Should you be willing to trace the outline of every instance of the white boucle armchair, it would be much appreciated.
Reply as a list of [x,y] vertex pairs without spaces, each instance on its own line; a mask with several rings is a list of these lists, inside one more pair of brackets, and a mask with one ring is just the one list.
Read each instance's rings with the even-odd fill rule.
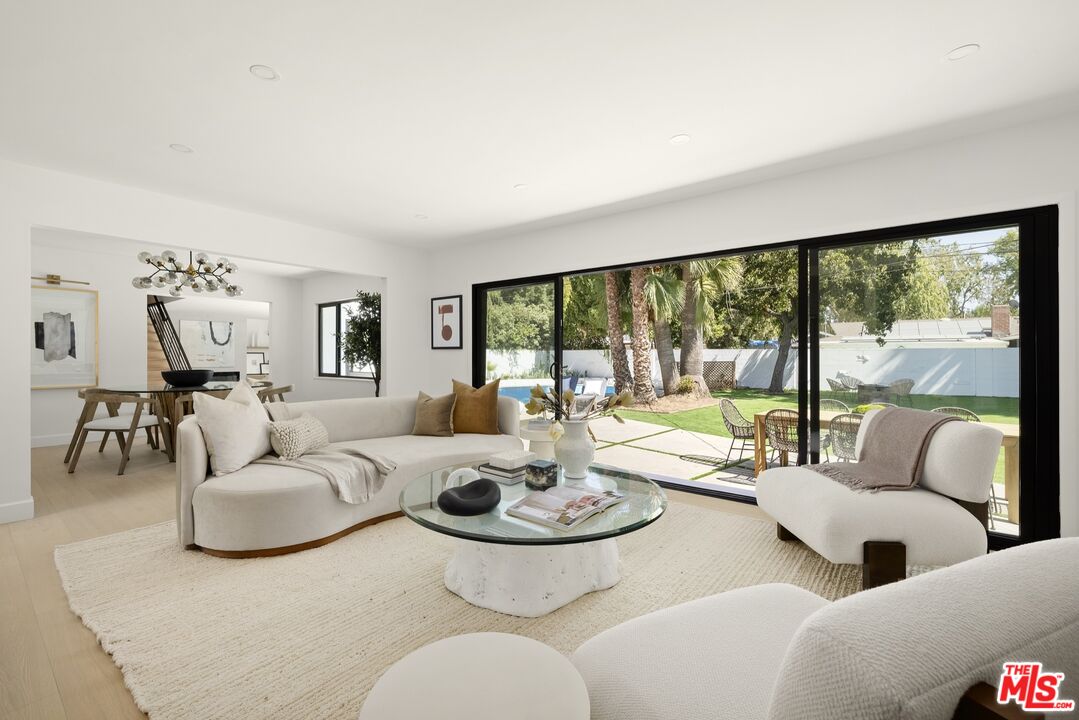
[[1044,672],[1065,673],[1062,698],[1079,699],[1079,538],[1066,538],[1015,547],[831,602],[792,585],[766,585],[739,589],[651,613],[605,631],[580,646],[571,658],[588,686],[592,720],[944,720],[951,718],[1015,718],[1016,705],[997,706],[991,693],[1006,661],[1043,662]]
[[[1002,435],[999,430],[979,423],[952,422],[943,424],[933,436],[927,449],[923,474],[918,487],[901,491],[859,492],[804,467],[781,467],[768,469],[759,476],[756,487],[757,505],[776,521],[780,540],[799,540],[833,563],[863,565],[863,584],[867,588],[905,578],[907,565],[946,566],[987,553],[988,503],[995,464],[1000,451]],[[855,453],[859,456],[866,433],[879,409],[865,415],[859,430]]]

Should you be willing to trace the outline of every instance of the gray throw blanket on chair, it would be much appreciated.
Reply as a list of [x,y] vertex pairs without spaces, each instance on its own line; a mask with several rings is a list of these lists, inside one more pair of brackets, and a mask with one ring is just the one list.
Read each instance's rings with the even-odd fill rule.
[[857,463],[825,463],[807,466],[807,468],[858,491],[908,490],[916,486],[921,479],[926,453],[933,435],[946,422],[959,421],[958,417],[904,408],[886,407],[874,415],[867,428]]

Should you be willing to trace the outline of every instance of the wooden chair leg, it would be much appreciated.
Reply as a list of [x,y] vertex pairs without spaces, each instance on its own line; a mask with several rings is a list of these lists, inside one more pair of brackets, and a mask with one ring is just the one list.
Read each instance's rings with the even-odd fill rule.
[[115,434],[118,446],[122,451],[125,445],[125,440],[124,433],[117,431]]
[[889,583],[905,579],[906,575],[906,549],[904,543],[891,541],[866,541],[863,545],[863,589],[868,589]]
[[145,430],[147,438],[147,441],[151,448],[155,450],[157,449],[157,445],[153,430],[151,427],[146,427]]
[[129,431],[126,433],[127,437],[123,449],[122,457],[117,475],[123,475],[128,462],[131,449],[134,443],[134,439],[137,434],[138,425],[141,413],[142,405],[138,404],[135,409]]
[[70,474],[74,472],[89,431],[84,428],[80,431],[80,435],[75,447],[73,455],[68,465],[68,473]]
[[72,456],[80,435],[85,424],[85,419],[80,416],[70,442],[64,458],[64,463],[67,464],[70,460]]
[[782,541],[796,541],[799,539],[781,524],[777,523],[776,526],[778,539]]

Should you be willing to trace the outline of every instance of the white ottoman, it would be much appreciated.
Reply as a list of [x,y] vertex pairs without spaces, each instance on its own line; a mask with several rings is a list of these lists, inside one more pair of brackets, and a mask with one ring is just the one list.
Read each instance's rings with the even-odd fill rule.
[[423,647],[407,655],[388,669],[371,690],[360,712],[359,720],[402,720],[410,718],[438,718],[442,720],[551,720],[588,720],[590,713],[588,694],[583,679],[567,658],[549,646],[526,637],[501,633],[475,633],[446,638]]

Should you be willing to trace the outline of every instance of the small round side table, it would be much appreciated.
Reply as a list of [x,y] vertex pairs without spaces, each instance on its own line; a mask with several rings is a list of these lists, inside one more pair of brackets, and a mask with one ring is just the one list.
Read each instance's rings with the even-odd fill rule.
[[386,671],[371,690],[360,712],[359,720],[401,720],[405,718],[438,718],[442,720],[552,720],[589,720],[590,710],[587,688],[579,673],[566,657],[547,645],[523,636],[500,633],[475,633],[455,636],[432,643],[405,656]]
[[520,434],[521,438],[528,441],[528,450],[535,453],[538,459],[555,460],[554,443],[547,429],[531,429],[528,427],[529,419],[523,418],[520,423]]

